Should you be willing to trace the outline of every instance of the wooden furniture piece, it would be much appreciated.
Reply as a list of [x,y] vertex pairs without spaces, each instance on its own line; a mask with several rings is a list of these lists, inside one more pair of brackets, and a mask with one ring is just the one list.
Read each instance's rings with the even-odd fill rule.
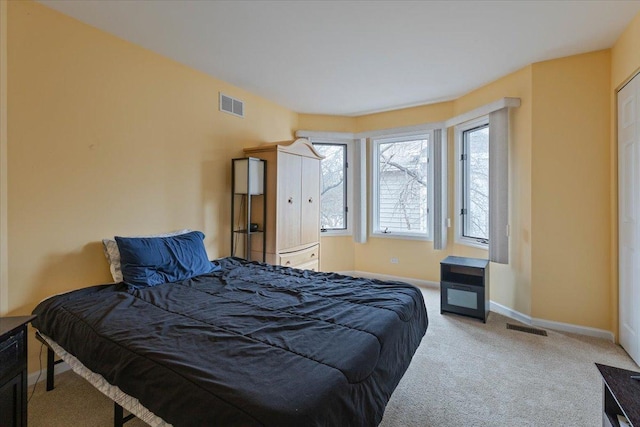
[[[231,255],[240,257],[250,261],[252,260],[265,262],[266,242],[266,196],[265,192],[266,164],[265,160],[250,157],[246,158],[232,159],[232,191],[231,216],[232,220],[231,243]],[[256,243],[254,237],[259,237]],[[259,205],[259,209],[253,209]]]
[[603,379],[603,420],[602,422],[604,427],[618,427],[622,425],[618,420],[619,415],[623,416],[626,420],[629,426],[640,427],[640,372],[636,372],[596,363],[596,365]]
[[14,317],[0,317],[0,427],[27,426],[27,324],[33,320],[36,316],[18,316]]
[[441,261],[441,314],[447,312],[459,314],[477,318],[486,323],[489,312],[489,260],[483,259],[450,256]]
[[[266,205],[267,212],[266,243],[266,262],[271,264],[319,271],[320,248],[320,162],[323,156],[319,154],[308,140],[301,138],[288,145],[278,144],[266,145],[245,149],[244,152],[249,156],[266,160],[269,166],[266,175],[267,200]],[[252,254],[256,249],[255,244],[252,248]]]

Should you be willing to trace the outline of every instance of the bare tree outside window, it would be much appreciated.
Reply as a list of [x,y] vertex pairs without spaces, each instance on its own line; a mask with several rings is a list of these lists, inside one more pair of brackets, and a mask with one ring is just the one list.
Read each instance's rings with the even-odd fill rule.
[[486,242],[488,238],[489,210],[489,128],[487,124],[473,129],[468,130],[463,133],[463,160],[464,164],[463,213],[464,217],[463,226],[463,236],[478,239]]
[[346,170],[347,164],[346,160],[347,148],[345,144],[313,143],[316,150],[325,157],[321,162],[321,230],[326,231],[326,230],[347,229],[346,181]]
[[376,153],[378,165],[378,190],[377,199],[378,221],[377,226],[380,232],[387,233],[393,232],[427,234],[427,219],[428,215],[427,196],[428,136],[419,139],[415,138],[405,140],[388,142],[381,141],[377,143]]

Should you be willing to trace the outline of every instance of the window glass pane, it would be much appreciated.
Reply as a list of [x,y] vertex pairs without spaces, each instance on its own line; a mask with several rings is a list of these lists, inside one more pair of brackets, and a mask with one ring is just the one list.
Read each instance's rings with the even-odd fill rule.
[[346,173],[345,169],[346,161],[346,145],[342,144],[313,144],[317,151],[325,157],[321,162],[321,230],[346,229]]
[[427,182],[428,138],[393,142],[379,142],[377,146],[378,176],[378,195],[377,199],[378,219],[378,229],[382,232],[408,232],[422,234],[427,234]]
[[469,130],[464,132],[464,151],[466,163],[465,168],[465,198],[464,202],[466,211],[465,219],[463,223],[463,236],[481,239],[488,239],[489,209],[489,182],[488,178],[489,168],[489,127],[488,125]]

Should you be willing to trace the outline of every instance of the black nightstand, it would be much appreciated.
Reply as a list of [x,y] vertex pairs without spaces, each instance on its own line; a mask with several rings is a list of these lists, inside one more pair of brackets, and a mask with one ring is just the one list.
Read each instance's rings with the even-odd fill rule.
[[486,323],[489,312],[489,260],[483,259],[449,256],[441,262],[441,314],[447,312],[459,314],[477,318]]
[[27,426],[27,324],[33,320],[36,316],[18,316],[14,317],[0,317],[0,427]]

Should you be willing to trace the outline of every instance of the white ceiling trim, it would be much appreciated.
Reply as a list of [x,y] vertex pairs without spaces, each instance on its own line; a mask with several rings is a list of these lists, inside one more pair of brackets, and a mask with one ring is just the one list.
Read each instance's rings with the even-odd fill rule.
[[482,106],[475,109],[454,117],[445,121],[445,126],[448,128],[489,114],[492,112],[497,111],[503,108],[519,107],[521,104],[521,98],[506,97]]
[[297,138],[305,138],[309,139],[313,141],[323,140],[341,142],[347,142],[352,141],[356,138],[354,133],[341,132],[324,132],[320,131],[298,130],[295,134]]
[[393,128],[389,128],[378,130],[355,133],[341,132],[328,132],[322,131],[300,130],[296,131],[295,135],[299,138],[306,138],[322,140],[345,141],[367,138],[398,137],[418,135],[436,129],[445,129],[489,114],[504,108],[518,108],[521,104],[521,99],[513,97],[505,97],[441,122],[430,122],[412,126]]

